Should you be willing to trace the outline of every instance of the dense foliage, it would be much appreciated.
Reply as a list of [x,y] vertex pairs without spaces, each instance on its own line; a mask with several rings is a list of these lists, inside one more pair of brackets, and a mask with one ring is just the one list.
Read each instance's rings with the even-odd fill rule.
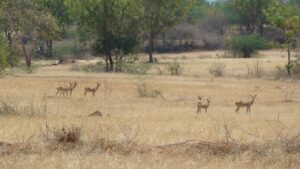
[[217,0],[211,1],[203,0],[86,0],[3,0],[0,3],[0,31],[10,50],[7,57],[8,62],[11,66],[15,56],[23,57],[27,65],[31,67],[31,61],[34,56],[44,56],[53,57],[57,50],[53,48],[57,40],[67,39],[71,37],[76,40],[77,44],[82,44],[82,49],[76,45],[77,51],[83,52],[88,51],[95,55],[104,57],[106,64],[106,71],[122,71],[123,58],[133,53],[145,51],[149,54],[149,62],[155,62],[154,52],[178,52],[196,49],[212,50],[217,49],[224,49],[228,47],[236,53],[240,54],[244,57],[251,57],[254,52],[264,48],[267,42],[278,43],[286,48],[288,52],[287,72],[291,75],[292,69],[291,52],[296,46],[300,29],[300,3],[296,0]]
[[236,53],[241,53],[244,58],[250,58],[253,53],[258,50],[266,48],[266,44],[265,40],[256,34],[252,34],[254,35],[241,35],[233,38],[230,43],[231,50],[232,50]]
[[0,36],[0,74],[7,66],[8,68],[8,61],[9,53],[9,49],[7,43],[4,38],[5,37]]

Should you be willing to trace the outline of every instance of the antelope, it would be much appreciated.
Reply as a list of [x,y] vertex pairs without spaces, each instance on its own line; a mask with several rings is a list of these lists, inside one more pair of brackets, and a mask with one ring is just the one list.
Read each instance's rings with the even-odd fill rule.
[[205,109],[206,114],[207,113],[207,109],[209,108],[211,100],[209,99],[211,98],[207,99],[206,98],[207,102],[205,105],[202,101],[202,97],[200,97],[198,96],[199,101],[197,103],[197,113],[199,113],[200,112],[201,114],[201,109]]
[[95,96],[95,94],[98,89],[101,85],[102,84],[97,83],[97,86],[94,88],[87,87],[86,86],[84,95],[85,97],[87,93],[92,93],[93,96]]
[[64,97],[66,93],[68,97],[68,94],[72,86],[71,82],[69,85],[71,86],[67,87],[57,87],[57,90],[56,95],[57,97],[59,93],[61,97],[62,94]]
[[70,87],[69,91],[70,93],[70,97],[71,97],[74,90],[77,86],[78,85],[77,82],[73,82],[75,83],[70,83]]
[[257,95],[254,96],[250,95],[251,99],[252,100],[248,102],[240,101],[236,102],[235,104],[237,107],[236,112],[239,112],[239,109],[244,107],[245,109],[246,107],[246,113],[251,113],[251,107],[254,103],[255,99],[256,99]]

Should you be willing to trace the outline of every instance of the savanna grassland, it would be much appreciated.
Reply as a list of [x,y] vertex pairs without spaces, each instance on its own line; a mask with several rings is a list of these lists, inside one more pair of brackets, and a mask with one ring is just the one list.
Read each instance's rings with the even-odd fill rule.
[[[14,112],[0,116],[0,168],[7,169],[67,169],[116,168],[132,169],[151,168],[172,168],[179,169],[183,168],[232,169],[240,168],[251,169],[256,168],[263,169],[300,168],[300,82],[296,79],[275,79],[277,65],[284,66],[286,62],[285,51],[274,50],[260,52],[257,56],[251,59],[243,59],[223,58],[223,51],[209,52],[197,52],[181,54],[169,54],[157,55],[159,63],[152,66],[151,70],[145,75],[106,73],[89,73],[70,71],[74,65],[83,65],[97,62],[97,60],[81,61],[71,64],[53,66],[44,61],[37,61],[39,68],[31,74],[13,73],[0,79],[1,112]],[[239,113],[235,112],[235,101],[248,100],[249,95],[257,95],[250,114],[246,114],[246,109],[242,108]],[[66,85],[74,80],[78,83],[71,98],[55,95],[57,87]],[[147,84],[148,88],[154,89],[160,93],[159,97],[142,98],[138,96],[137,87],[141,83]],[[197,95],[212,99],[207,113],[196,113],[197,107]],[[165,69],[166,65],[175,61],[183,65],[184,70],[180,76],[171,76]],[[223,73],[220,77],[210,76],[209,69],[213,64],[225,66]],[[94,98],[89,94],[84,98],[84,87],[95,87],[97,83],[102,83]],[[69,139],[61,140],[59,136],[70,137],[63,132],[69,132],[74,134]],[[88,116],[97,110],[101,112],[102,116],[96,117]]]

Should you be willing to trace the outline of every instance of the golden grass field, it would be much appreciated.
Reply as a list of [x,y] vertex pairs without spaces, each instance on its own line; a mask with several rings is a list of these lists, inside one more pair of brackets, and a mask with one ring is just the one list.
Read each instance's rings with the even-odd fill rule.
[[[31,74],[12,74],[0,79],[0,100],[18,106],[18,115],[0,116],[0,169],[82,169],[103,168],[138,169],[180,169],[184,168],[229,169],[263,169],[300,168],[300,111],[300,81],[295,79],[274,80],[275,67],[279,65],[284,66],[286,59],[284,51],[274,50],[260,52],[257,57],[250,59],[243,59],[221,58],[223,51],[207,52],[197,52],[181,54],[170,54],[156,55],[160,62],[157,66],[163,68],[164,64],[176,61],[184,64],[184,73],[179,76],[171,76],[166,73],[158,75],[154,65],[148,75],[144,75],[142,78],[154,88],[162,91],[165,100],[159,97],[155,98],[139,98],[137,93],[138,75],[107,73],[87,73],[70,71],[72,65],[42,66],[35,72]],[[48,147],[42,136],[47,130],[47,125],[51,129],[69,128],[77,127],[81,128],[81,143],[71,148],[58,148],[54,150]],[[197,144],[206,143],[211,144],[220,144],[227,143],[225,147],[232,143],[239,145],[250,145],[249,151],[237,153],[207,153],[211,150],[203,150]],[[245,114],[246,109],[241,109],[239,114],[235,112],[235,101],[247,99],[250,94],[258,94],[257,99],[251,109],[251,114]],[[56,88],[74,81],[79,83],[71,98],[55,97]],[[203,96],[212,100],[207,113],[196,114],[197,95]],[[207,69],[214,63],[221,63],[226,65],[224,77],[212,78]],[[102,84],[95,97],[83,95],[85,86],[94,87],[98,82]],[[97,144],[101,139],[117,143],[122,148],[102,149]],[[252,72],[258,63],[262,72],[262,77],[258,79],[254,76],[248,77],[247,65]],[[282,147],[291,141],[293,152],[285,152]],[[88,117],[96,110],[103,112],[103,117]],[[112,94],[105,96],[105,81]],[[75,64],[95,63],[95,59],[88,61],[79,61]],[[293,102],[285,102],[286,94]],[[130,151],[118,150],[131,148],[135,150]]]

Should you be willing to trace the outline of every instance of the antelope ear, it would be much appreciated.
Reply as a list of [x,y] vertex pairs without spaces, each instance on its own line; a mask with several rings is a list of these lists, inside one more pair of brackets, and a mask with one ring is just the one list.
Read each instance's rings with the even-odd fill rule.
[[200,96],[197,97],[199,98],[197,99],[202,100],[202,97]]

